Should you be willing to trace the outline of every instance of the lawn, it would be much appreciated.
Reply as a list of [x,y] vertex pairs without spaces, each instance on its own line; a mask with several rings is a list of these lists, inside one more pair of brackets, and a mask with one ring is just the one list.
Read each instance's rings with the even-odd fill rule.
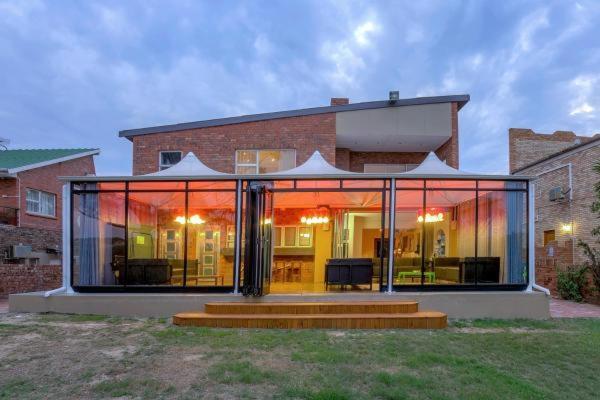
[[487,320],[451,322],[450,329],[439,331],[327,331],[228,330],[173,327],[167,320],[113,318],[94,316],[74,316],[51,314],[0,314],[0,399],[77,398],[194,399],[199,398],[318,399],[594,399],[600,391],[600,320],[502,321]]

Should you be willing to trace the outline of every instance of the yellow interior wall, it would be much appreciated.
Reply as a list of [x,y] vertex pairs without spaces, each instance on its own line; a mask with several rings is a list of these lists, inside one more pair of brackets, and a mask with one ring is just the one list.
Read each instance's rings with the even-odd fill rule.
[[381,235],[381,229],[363,229],[362,234],[362,252],[361,257],[368,258],[375,258],[375,250],[374,246],[375,238],[379,238]]
[[314,273],[313,278],[315,283],[323,283],[325,276],[325,268],[326,260],[331,257],[332,235],[332,224],[318,224],[315,228],[314,245],[315,249],[314,264]]

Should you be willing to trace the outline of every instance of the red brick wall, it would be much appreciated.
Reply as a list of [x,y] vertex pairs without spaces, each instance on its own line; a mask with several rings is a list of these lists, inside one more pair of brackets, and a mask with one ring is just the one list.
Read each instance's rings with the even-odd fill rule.
[[349,152],[349,170],[353,172],[364,172],[364,164],[419,164],[423,161],[427,154],[428,153],[413,153],[391,152]]
[[[24,227],[41,228],[60,231],[62,228],[61,222],[62,208],[62,188],[63,182],[58,180],[58,176],[79,176],[96,173],[93,160],[93,156],[87,156],[81,158],[21,172],[18,175],[20,186],[20,226]],[[41,190],[50,193],[56,194],[56,217],[54,218],[33,215],[26,212],[26,188]]]
[[44,252],[48,248],[60,250],[62,245],[61,231],[36,228],[19,227],[10,225],[0,225],[0,253],[4,253],[12,245],[16,245],[20,244],[32,246],[32,251],[37,252]]
[[182,151],[184,155],[191,151],[208,166],[219,171],[234,173],[235,151],[246,149],[296,149],[296,166],[305,162],[315,150],[319,150],[326,160],[333,164],[335,160],[335,113],[325,114],[277,119],[187,130],[174,132],[143,135],[133,137],[133,174],[138,175],[158,171],[159,151]]
[[452,135],[450,139],[435,151],[436,155],[442,160],[446,160],[446,163],[450,166],[454,168],[459,169],[459,143],[458,120],[458,107],[457,103],[452,103],[451,108],[451,123]]
[[[6,207],[10,207],[17,208],[18,201],[16,197],[18,193],[17,188],[16,179],[12,178],[0,178],[0,206]],[[9,197],[1,197],[4,195]]]
[[7,264],[0,264],[0,297],[5,297],[11,294],[39,291],[51,290],[62,286],[62,266],[58,265],[29,265]]

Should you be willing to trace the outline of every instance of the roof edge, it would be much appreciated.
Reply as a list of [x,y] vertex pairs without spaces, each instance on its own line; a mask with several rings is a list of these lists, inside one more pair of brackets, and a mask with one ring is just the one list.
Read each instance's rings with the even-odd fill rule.
[[20,167],[7,169],[8,174],[14,174],[25,171],[29,170],[43,167],[62,162],[64,162],[87,156],[91,156],[100,154],[100,149],[94,149],[88,151],[74,154],[40,162],[32,164],[25,165]]
[[470,99],[470,95],[466,94],[457,95],[420,97],[398,100],[392,103],[388,100],[383,100],[332,106],[327,106],[263,113],[196,121],[183,123],[171,124],[124,130],[119,131],[118,137],[124,137],[132,141],[131,137],[149,134],[171,132],[193,129],[261,121],[266,120],[331,113],[354,111],[360,110],[418,105],[446,103],[457,102],[459,111]]

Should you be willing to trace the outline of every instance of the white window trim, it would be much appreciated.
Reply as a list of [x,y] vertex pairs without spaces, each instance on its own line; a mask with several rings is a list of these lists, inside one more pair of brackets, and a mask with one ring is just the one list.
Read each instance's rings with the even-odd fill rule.
[[[281,229],[280,243],[274,243],[274,247],[281,248],[313,248],[314,230],[312,227],[304,225],[277,225],[273,228],[277,228]],[[295,240],[294,245],[290,246],[285,246],[285,237],[284,232],[285,228],[296,228]],[[310,242],[308,246],[300,246],[300,228],[307,228],[311,230]],[[274,239],[274,232],[273,237]]]
[[[56,194],[49,192],[37,189],[31,188],[26,188],[25,204],[25,208],[26,214],[43,217],[52,218],[56,218],[56,210],[57,198]],[[41,202],[42,204],[41,195],[42,193],[50,195],[53,201],[53,214],[49,214],[38,212],[28,210],[27,205],[28,200],[27,199],[27,194],[30,192],[36,192],[38,196],[37,202],[38,204],[38,209],[41,209]]]
[[[294,155],[293,157],[294,163],[292,168],[296,167],[297,163],[297,154],[296,149],[283,148],[275,149],[267,149],[263,148],[259,149],[235,149],[235,161],[234,170],[236,174],[239,167],[254,167],[255,169],[254,173],[259,175],[259,151],[292,151]],[[248,151],[246,152],[254,151],[256,154],[256,163],[238,163],[238,152],[242,151]]]
[[159,156],[158,154],[159,159],[158,161],[159,171],[170,167],[174,165],[176,164],[167,165],[163,165],[162,162],[162,153],[179,153],[180,155],[180,161],[183,157],[183,153],[182,151],[170,150],[162,150],[164,151],[159,151]]

